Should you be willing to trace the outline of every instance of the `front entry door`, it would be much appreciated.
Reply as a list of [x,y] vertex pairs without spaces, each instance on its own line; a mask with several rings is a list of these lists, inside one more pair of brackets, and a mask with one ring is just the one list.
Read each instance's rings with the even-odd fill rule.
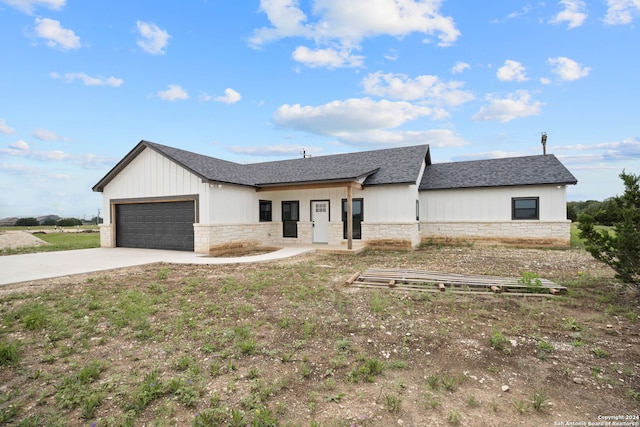
[[329,206],[329,201],[312,201],[311,209],[312,213],[313,241],[315,243],[328,243]]

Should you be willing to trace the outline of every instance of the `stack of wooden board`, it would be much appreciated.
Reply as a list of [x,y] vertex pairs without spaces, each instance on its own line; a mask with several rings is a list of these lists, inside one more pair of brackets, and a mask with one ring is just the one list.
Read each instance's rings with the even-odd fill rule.
[[521,278],[475,275],[467,275],[419,270],[403,269],[377,269],[371,268],[362,273],[355,273],[346,282],[346,286],[371,287],[375,288],[384,287],[405,290],[410,290],[432,292],[439,292],[448,291],[456,293],[503,293],[511,295],[542,296],[562,295],[567,293],[566,287],[560,286],[548,280],[523,274]]

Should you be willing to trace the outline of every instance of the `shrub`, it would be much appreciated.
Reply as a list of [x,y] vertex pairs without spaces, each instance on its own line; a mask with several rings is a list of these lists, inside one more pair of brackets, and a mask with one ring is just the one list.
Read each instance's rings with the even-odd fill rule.
[[625,191],[623,195],[613,199],[612,207],[619,215],[620,220],[614,223],[612,233],[608,230],[599,230],[594,227],[596,223],[594,215],[584,214],[580,215],[579,220],[580,237],[586,240],[586,249],[595,258],[609,265],[616,273],[616,277],[622,281],[640,286],[640,175],[627,174],[623,171],[620,176],[625,186]]
[[504,351],[509,341],[507,340],[501,332],[497,331],[493,331],[490,338],[490,346],[497,350],[502,350]]

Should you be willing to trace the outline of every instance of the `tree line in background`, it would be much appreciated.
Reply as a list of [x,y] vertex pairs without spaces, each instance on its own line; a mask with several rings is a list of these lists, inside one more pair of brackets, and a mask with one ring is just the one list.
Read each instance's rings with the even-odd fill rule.
[[620,212],[616,205],[615,196],[601,201],[592,200],[584,201],[575,201],[567,202],[567,218],[574,222],[579,222],[579,216],[583,214],[588,215],[593,218],[594,223],[606,226],[612,226],[621,220]]
[[67,227],[72,226],[76,226],[88,224],[95,224],[102,223],[102,218],[97,217],[93,217],[91,220],[85,221],[75,218],[60,218],[52,216],[40,220],[34,217],[29,217],[21,218],[17,219],[14,225],[17,226],[65,226]]

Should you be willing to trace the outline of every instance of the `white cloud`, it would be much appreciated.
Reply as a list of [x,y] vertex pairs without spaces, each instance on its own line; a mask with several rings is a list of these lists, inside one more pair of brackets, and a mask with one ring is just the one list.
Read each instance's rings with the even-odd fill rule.
[[451,72],[454,74],[459,74],[465,71],[466,70],[471,68],[470,64],[463,62],[459,61],[457,62],[456,62],[452,68]]
[[47,40],[46,44],[51,47],[59,47],[65,50],[81,48],[80,38],[71,30],[61,27],[59,20],[58,21],[47,18],[35,18],[36,27],[35,30],[37,36]]
[[6,122],[4,118],[0,118],[0,133],[7,135],[9,135],[13,133],[14,132],[13,128],[12,128],[6,124]]
[[399,56],[400,56],[398,51],[395,49],[390,49],[387,54],[384,55],[384,58],[389,61],[394,61],[398,60]]
[[37,139],[44,141],[67,140],[69,140],[69,138],[59,136],[56,132],[45,129],[39,128],[34,131],[32,135],[34,137]]
[[502,23],[508,20],[517,18],[528,14],[531,12],[532,8],[530,5],[526,5],[519,11],[515,11],[508,14],[506,18],[500,19],[495,19],[490,22],[494,23]]
[[168,85],[168,89],[165,91],[159,91],[157,94],[161,99],[171,101],[188,99],[189,97],[188,93],[183,89],[182,89],[180,85],[170,84],[172,85]]
[[374,101],[368,98],[348,99],[344,101],[335,101],[319,106],[303,106],[299,104],[291,105],[285,104],[278,108],[274,115],[275,122],[281,127],[295,129],[321,135],[338,136],[345,133],[397,127],[408,121],[433,114],[433,110],[429,107],[419,106],[406,102]]
[[605,24],[612,25],[623,25],[630,24],[634,18],[640,15],[640,0],[607,0],[608,9],[604,20]]
[[359,49],[363,38],[387,35],[400,38],[412,33],[421,33],[429,36],[436,35],[441,46],[452,45],[460,35],[452,18],[443,16],[440,11],[442,0],[351,0],[347,2],[343,0],[313,0],[309,13],[313,20],[301,9],[299,0],[260,0],[260,10],[265,13],[272,26],[256,29],[248,42],[255,48],[282,38],[293,37],[300,37],[314,40],[319,50],[298,51],[297,55],[311,58],[311,54],[315,52],[315,59],[309,62],[321,67],[324,62],[336,68],[336,58],[318,58],[318,56],[331,54],[329,50],[323,52],[321,47],[327,46],[344,57],[351,57],[350,52],[354,49]]
[[28,144],[24,141],[22,140],[18,140],[18,141],[14,143],[9,145],[10,148],[20,151],[28,151],[30,148]]
[[58,10],[62,8],[65,4],[67,0],[0,0],[0,2],[7,4],[20,10],[26,13],[31,14],[35,7],[42,6],[54,10]]
[[[640,138],[629,138],[622,141],[611,142],[595,144],[580,144],[568,146],[562,146],[556,147],[557,150],[562,151],[567,151],[570,153],[574,153],[577,151],[591,151],[596,152],[599,160],[615,161],[636,160],[640,158]],[[591,155],[595,156],[596,154]]]
[[12,175],[25,175],[34,177],[58,180],[70,181],[74,178],[69,175],[57,173],[52,173],[50,169],[44,168],[39,168],[27,165],[2,163],[0,166],[0,170]]
[[90,76],[85,73],[66,73],[63,75],[53,72],[55,73],[51,73],[51,77],[57,79],[63,78],[66,81],[70,83],[77,79],[82,81],[84,85],[89,86],[103,86],[118,87],[123,84],[123,79],[112,77],[114,76],[108,77],[98,76],[94,77]]
[[20,157],[24,157],[36,160],[67,160],[72,156],[59,150],[47,151],[43,151],[33,150],[24,140],[20,140],[15,143],[10,144],[8,149],[0,149],[0,154],[3,154]]
[[560,0],[559,4],[565,8],[555,16],[550,22],[554,24],[560,24],[564,22],[568,22],[568,28],[571,29],[579,27],[584,23],[588,16],[585,12],[586,6],[585,2],[582,0]]
[[526,73],[526,69],[520,62],[511,60],[505,60],[504,65],[498,69],[497,74],[497,78],[501,81],[516,81],[520,82],[528,80]]
[[576,80],[585,77],[589,74],[591,67],[585,67],[570,58],[564,57],[557,57],[555,58],[549,58],[548,63],[553,67],[552,72],[558,76],[561,80],[570,81]]
[[496,120],[502,122],[508,122],[515,119],[527,117],[540,114],[542,103],[538,101],[532,101],[528,91],[522,90],[510,94],[505,98],[500,99],[493,96],[488,96],[489,104],[483,107],[473,116],[473,120],[482,121],[492,121]]
[[433,147],[458,147],[470,144],[450,129],[438,129],[419,131],[407,131],[378,129],[364,132],[346,133],[339,135],[340,140],[344,143],[352,145],[367,146],[372,144],[384,146],[401,146],[423,144],[427,143]]
[[336,68],[349,67],[362,67],[364,56],[352,55],[350,51],[345,49],[338,51],[332,48],[322,49],[316,49],[312,50],[304,46],[300,46],[291,54],[294,60],[313,68],[318,67]]
[[493,150],[495,151],[478,152],[465,154],[456,156],[450,160],[455,161],[467,161],[474,160],[495,159],[504,158],[524,156],[522,152],[512,151],[511,152],[500,150]]
[[438,105],[455,106],[463,104],[474,99],[474,97],[472,93],[460,89],[465,83],[457,81],[443,82],[438,76],[430,75],[420,75],[413,79],[403,74],[398,74],[377,72],[370,74],[363,79],[363,84],[365,93],[372,95],[408,101],[417,100],[422,100],[430,104]]
[[303,11],[299,9],[297,0],[260,0],[260,10],[265,13],[273,27],[269,28],[264,27],[254,31],[254,35],[249,42],[256,47],[284,37],[293,37],[297,36],[308,37],[312,36],[312,30],[304,24],[307,18]]
[[136,23],[139,34],[141,38],[137,40],[137,45],[148,53],[155,55],[161,55],[165,53],[164,49],[167,45],[168,41],[171,37],[167,31],[160,29],[156,24],[138,21]]
[[303,151],[308,155],[312,155],[320,153],[323,149],[312,147],[303,147],[302,145],[280,144],[269,146],[253,146],[249,147],[241,146],[231,146],[227,148],[233,153],[253,156],[272,157],[281,157],[285,156],[290,157],[300,156]]
[[58,150],[53,150],[49,151],[32,149],[25,141],[21,140],[9,145],[9,148],[0,148],[0,155],[6,155],[25,158],[38,161],[50,162],[51,161],[68,162],[86,169],[105,169],[112,166],[113,159],[103,157],[92,154],[72,154]]
[[297,130],[323,136],[332,136],[342,143],[353,145],[369,145],[373,144],[391,146],[428,143],[440,146],[457,146],[467,144],[464,140],[449,130],[407,130],[395,129],[406,123],[419,118],[438,114],[437,110],[427,107],[412,104],[408,102],[376,101],[366,98],[360,98],[332,102],[319,106],[281,105],[274,114],[274,122],[281,127]]
[[223,96],[219,96],[213,99],[216,101],[228,104],[234,104],[240,101],[242,97],[240,93],[231,88],[226,88]]

